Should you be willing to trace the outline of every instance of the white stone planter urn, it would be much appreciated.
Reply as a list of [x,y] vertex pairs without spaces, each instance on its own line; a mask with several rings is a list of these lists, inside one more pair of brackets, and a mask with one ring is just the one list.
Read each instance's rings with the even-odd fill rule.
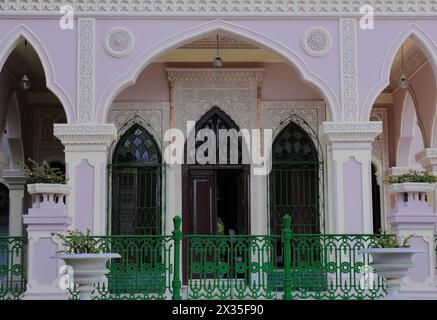
[[106,263],[111,259],[122,257],[116,253],[93,253],[73,254],[61,253],[55,255],[54,258],[60,259],[64,260],[65,264],[71,266],[73,269],[73,282],[78,285],[78,288],[80,300],[91,300],[94,289],[94,285],[102,281],[109,271],[106,267]]
[[360,250],[360,253],[371,255],[373,260],[370,264],[376,271],[378,275],[384,278],[387,289],[387,294],[382,300],[407,300],[408,298],[400,293],[400,289],[403,277],[407,275],[409,269],[414,266],[412,259],[413,255],[417,253],[425,253],[425,249],[411,248],[369,248]]
[[435,184],[431,183],[405,182],[407,183],[401,183],[391,184],[387,187],[390,194],[394,194],[396,196],[396,200],[395,211],[400,212],[407,210],[413,209],[419,212],[429,212],[430,207],[427,201],[426,194],[429,193],[434,192],[435,188]]

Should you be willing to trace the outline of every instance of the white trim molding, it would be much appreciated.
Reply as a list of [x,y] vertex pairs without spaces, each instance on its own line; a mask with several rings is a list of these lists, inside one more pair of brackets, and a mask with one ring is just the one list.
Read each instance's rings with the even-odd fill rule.
[[[128,12],[160,15],[171,14],[203,14],[207,13],[220,14],[235,14],[242,13],[255,15],[263,13],[268,14],[274,13],[283,15],[290,14],[319,14],[323,15],[332,14],[351,14],[360,15],[360,8],[364,5],[372,5],[375,13],[385,14],[396,13],[436,13],[437,0],[408,1],[400,0],[387,1],[383,0],[354,0],[336,1],[314,0],[292,0],[250,1],[244,0],[222,1],[187,0],[127,0],[122,3],[118,0],[98,0],[91,2],[87,1],[73,0],[71,4],[76,13],[96,12],[105,13],[119,13]],[[25,1],[5,0],[0,3],[0,11],[7,12],[54,12],[59,13],[60,7],[66,2],[57,0],[31,0]]]
[[93,121],[95,105],[94,95],[95,91],[95,19],[78,19],[78,44],[77,48],[78,52],[77,54],[78,58],[77,71],[77,123],[90,123]]
[[422,165],[424,169],[432,172],[435,173],[437,172],[437,149],[433,148],[427,148],[415,154],[416,161]]
[[342,94],[341,99],[343,118],[344,121],[354,121],[358,120],[359,113],[358,108],[358,95],[357,72],[357,52],[356,19],[340,19],[340,48],[341,56],[340,54],[341,77],[341,90]]
[[109,146],[117,137],[117,127],[113,124],[86,125],[80,124],[73,125],[69,124],[54,124],[54,135],[64,144],[66,152],[106,152]]
[[323,122],[319,130],[321,135],[320,139],[325,143],[330,143],[332,147],[337,146],[341,148],[349,148],[353,149],[366,147],[370,149],[372,143],[375,139],[383,130],[383,125],[381,121],[364,121],[362,122]]

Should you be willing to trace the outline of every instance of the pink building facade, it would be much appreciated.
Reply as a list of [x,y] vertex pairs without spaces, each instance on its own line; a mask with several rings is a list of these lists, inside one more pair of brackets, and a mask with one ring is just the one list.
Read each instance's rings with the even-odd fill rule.
[[[64,230],[69,226],[82,230],[90,229],[94,236],[171,234],[175,215],[182,216],[184,234],[215,234],[218,221],[224,222],[225,234],[262,235],[277,232],[277,217],[290,212],[296,234],[375,234],[380,227],[399,234],[413,234],[416,245],[427,249],[427,253],[416,257],[419,266],[404,281],[403,290],[412,297],[437,298],[435,267],[435,216],[437,201],[434,193],[427,194],[427,209],[410,208],[403,218],[396,217],[395,200],[384,181],[388,176],[416,169],[437,173],[437,5],[434,0],[414,1],[195,1],[130,1],[98,0],[91,4],[85,1],[0,1],[0,123],[2,127],[0,151],[2,194],[1,236],[28,237],[27,250],[39,241],[47,241],[41,252],[55,249],[48,232]],[[254,164],[209,166],[166,163],[163,159],[168,142],[165,134],[170,128],[187,132],[187,121],[218,126],[214,121],[223,121],[225,128],[273,130],[273,171],[266,175],[253,175]],[[52,221],[22,220],[32,206],[22,174],[16,161],[30,158],[62,168],[67,173],[69,189],[65,208],[59,209]],[[37,270],[27,277],[28,297],[66,298],[57,285],[57,265],[47,257],[39,259],[28,257],[26,270]],[[278,166],[285,152],[297,157],[287,163],[292,169],[284,174]],[[31,87],[25,91],[18,85],[24,74],[29,76]],[[224,61],[222,68],[214,68],[212,62],[217,55]],[[405,74],[406,86],[399,83]],[[134,143],[137,149],[126,149]]]

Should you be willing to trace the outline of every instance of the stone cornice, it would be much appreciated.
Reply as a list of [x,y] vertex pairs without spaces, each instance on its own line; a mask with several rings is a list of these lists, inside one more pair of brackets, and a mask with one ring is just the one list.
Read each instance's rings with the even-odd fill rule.
[[437,149],[433,148],[427,148],[423,150],[422,150],[415,155],[416,161],[419,163],[427,170],[435,173],[437,170]]
[[66,152],[95,152],[106,151],[108,147],[117,137],[117,127],[113,124],[87,125],[77,124],[73,125],[69,124],[54,124],[54,135],[64,144]]
[[9,189],[20,190],[24,190],[24,186],[26,183],[27,178],[23,171],[20,169],[2,169],[4,170],[0,170],[0,176],[8,185]]
[[321,136],[321,140],[326,143],[335,144],[367,144],[370,146],[376,137],[381,133],[383,129],[381,121],[370,121],[364,122],[323,122],[320,127],[319,131]]
[[138,13],[154,15],[183,14],[215,15],[226,14],[246,14],[250,15],[259,14],[285,14],[296,15],[300,14],[335,15],[360,15],[360,8],[364,5],[372,5],[376,14],[401,14],[437,14],[437,0],[394,0],[390,1],[384,0],[275,0],[268,1],[254,0],[230,0],[216,1],[194,0],[128,0],[124,1],[114,0],[69,0],[0,0],[0,12],[5,13],[29,12],[42,13],[59,13],[59,8],[64,4],[71,4],[76,13],[84,13],[90,15],[97,13],[107,14],[120,13]]
[[184,80],[182,81],[193,80],[207,81],[224,80],[246,80],[250,81],[253,80],[258,82],[262,81],[265,69],[259,68],[246,69],[234,68],[225,68],[221,69],[211,68],[200,69],[192,68],[194,69],[186,68],[167,68],[168,76],[169,81]]

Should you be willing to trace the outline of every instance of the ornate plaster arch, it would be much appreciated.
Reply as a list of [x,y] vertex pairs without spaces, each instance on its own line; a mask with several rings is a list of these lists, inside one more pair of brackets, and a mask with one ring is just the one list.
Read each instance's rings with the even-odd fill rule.
[[337,107],[339,104],[335,94],[326,81],[309,71],[308,66],[294,53],[290,49],[279,43],[274,41],[263,35],[256,32],[229,22],[220,20],[214,20],[183,31],[163,40],[152,47],[147,49],[135,59],[131,63],[126,72],[116,79],[105,89],[100,98],[97,105],[102,107],[96,110],[96,114],[95,118],[97,122],[106,122],[111,105],[116,96],[124,89],[134,84],[139,75],[144,68],[159,57],[170,51],[175,49],[180,46],[214,32],[225,32],[247,40],[259,46],[272,51],[283,58],[294,67],[300,78],[319,90],[320,94],[326,102],[328,110],[329,110],[333,121],[341,119],[341,111]]
[[22,39],[26,39],[35,50],[43,67],[45,75],[47,88],[60,100],[67,118],[68,123],[74,122],[75,118],[74,109],[71,101],[63,88],[58,85],[55,75],[53,66],[51,62],[48,54],[43,44],[33,32],[28,27],[23,24],[19,24],[6,35],[0,42],[0,69],[1,71],[4,65],[11,52],[15,49]]
[[399,33],[397,37],[392,41],[387,50],[382,65],[379,81],[372,87],[362,105],[361,118],[363,120],[368,120],[370,116],[373,105],[378,96],[390,83],[390,74],[392,65],[397,52],[404,42],[410,37],[417,41],[432,66],[437,86],[437,46],[429,36],[418,26],[414,23],[413,23]]

